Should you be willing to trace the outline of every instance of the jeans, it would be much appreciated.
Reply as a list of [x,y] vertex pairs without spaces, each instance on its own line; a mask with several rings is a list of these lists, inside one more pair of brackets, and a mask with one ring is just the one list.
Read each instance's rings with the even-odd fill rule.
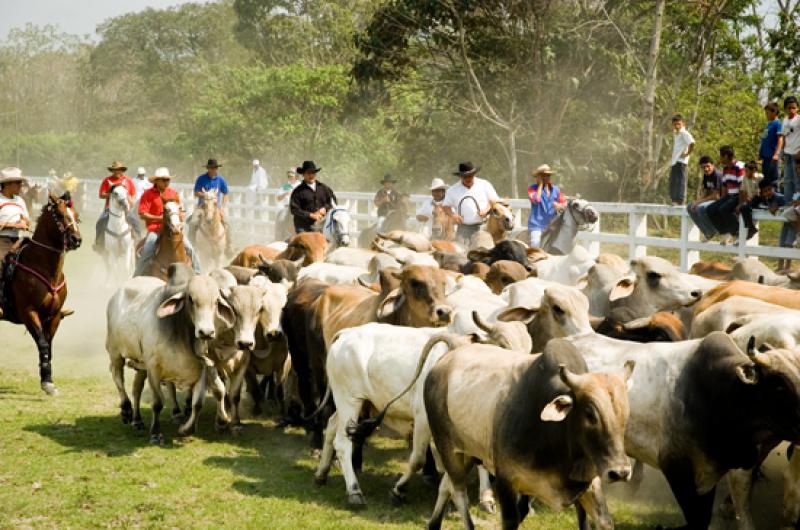
[[456,238],[462,241],[466,244],[468,244],[472,236],[480,230],[481,226],[480,224],[469,225],[463,224],[459,224],[457,228],[456,234]]
[[800,192],[800,176],[797,172],[794,160],[794,155],[783,153],[783,160],[784,194],[786,200],[788,204],[793,200],[793,196],[796,192]]
[[540,248],[541,242],[542,230],[529,230],[530,246],[533,247]]
[[693,222],[708,240],[717,234],[717,230],[710,220],[707,213],[707,208],[715,201],[706,201],[696,205],[696,210],[692,210],[693,203],[690,203],[687,208],[688,213]]
[[780,178],[780,162],[772,159],[773,158],[765,158],[761,159],[762,165],[762,172],[764,176],[764,182],[772,183],[776,187]]
[[709,205],[706,210],[706,214],[713,225],[720,234],[727,234],[738,235],[738,218],[734,212],[736,207],[739,203],[739,199],[738,195],[727,195]]
[[[133,276],[142,276],[145,270],[151,263],[154,257],[156,248],[155,246],[158,238],[158,232],[148,232]],[[200,268],[199,259],[187,237],[183,237],[184,248],[192,263],[192,268],[196,273],[200,273]]]
[[677,203],[682,203],[685,201],[686,187],[687,165],[680,162],[678,162],[672,166],[671,166],[669,178],[669,192],[671,201]]

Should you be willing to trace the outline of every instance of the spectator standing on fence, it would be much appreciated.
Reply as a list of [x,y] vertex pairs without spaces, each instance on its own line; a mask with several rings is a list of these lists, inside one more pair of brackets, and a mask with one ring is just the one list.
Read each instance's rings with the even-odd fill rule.
[[385,174],[381,182],[382,188],[376,192],[373,202],[374,205],[377,209],[377,217],[385,217],[390,212],[396,208],[396,205],[399,195],[394,188],[394,184],[398,181],[389,174]]
[[266,170],[261,165],[259,159],[254,159],[252,162],[252,170],[250,182],[247,188],[252,192],[265,191],[269,186],[269,176]]
[[[798,174],[794,158],[800,153],[800,115],[798,115],[798,99],[794,96],[790,96],[784,99],[783,105],[786,116],[782,122],[780,135],[778,139],[777,150],[783,152],[782,160],[783,164],[783,194],[788,205],[793,205],[799,196],[800,186],[798,186]],[[797,232],[794,227],[794,222],[788,217],[793,217],[793,213],[787,210],[786,214],[788,222],[784,224],[780,232],[779,243],[781,247],[792,247],[796,238]],[[789,267],[790,259],[782,268],[786,271]]]
[[720,198],[720,194],[722,185],[722,173],[719,169],[715,167],[714,163],[710,156],[705,155],[700,158],[699,164],[703,173],[701,185],[698,189],[696,201],[688,204],[687,209],[689,215],[694,223],[701,232],[701,239],[704,243],[713,237],[718,233],[716,229],[709,219],[706,211],[709,205]]
[[780,149],[779,142],[781,135],[782,124],[779,118],[779,108],[776,103],[771,102],[764,106],[767,123],[761,138],[759,150],[759,157],[761,161],[762,172],[766,181],[775,185],[778,183],[780,174]]
[[313,161],[305,161],[298,169],[298,173],[303,177],[303,181],[292,191],[290,202],[290,210],[293,216],[296,233],[314,231],[315,224],[324,217],[328,210],[334,207],[337,201],[336,197],[332,189],[323,183],[316,180],[316,175],[322,168],[316,166]]
[[447,190],[443,204],[447,211],[458,225],[456,236],[459,240],[468,243],[473,235],[479,230],[493,203],[499,201],[499,197],[491,183],[485,179],[477,178],[476,175],[480,168],[475,166],[470,162],[462,162],[453,174],[460,177],[460,181]]
[[672,118],[672,122],[674,138],[674,142],[670,166],[669,186],[670,198],[673,205],[681,205],[685,203],[687,176],[687,168],[690,155],[694,148],[695,142],[693,136],[685,129],[683,117],[679,114],[675,114]]
[[529,240],[531,247],[540,247],[542,233],[556,216],[559,211],[566,205],[566,200],[560,188],[550,182],[553,172],[549,165],[544,164],[535,169],[531,175],[535,182],[528,187],[527,191],[531,206],[528,222]]
[[744,165],[735,159],[735,153],[732,146],[724,146],[719,150],[720,162],[723,166],[722,175],[721,198],[710,204],[706,210],[709,219],[719,233],[723,235],[721,244],[725,245],[733,242],[734,246],[738,243],[736,236],[738,232],[738,218],[736,214],[736,209],[740,204],[741,200],[740,193],[745,174]]

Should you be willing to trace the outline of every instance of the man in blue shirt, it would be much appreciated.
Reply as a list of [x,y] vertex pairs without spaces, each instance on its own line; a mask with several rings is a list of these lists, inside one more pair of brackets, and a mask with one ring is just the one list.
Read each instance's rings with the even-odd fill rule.
[[[228,186],[223,176],[217,172],[223,164],[219,164],[216,159],[209,159],[205,167],[207,172],[197,177],[194,188],[194,194],[198,199],[198,206],[203,204],[203,191],[217,190],[217,202],[222,220],[226,233],[226,243],[225,254],[229,256],[233,254],[231,244],[230,228],[225,215],[225,209],[228,199]],[[187,220],[189,239],[195,244],[195,237],[198,226],[194,220],[192,215]]]
[[777,186],[780,172],[780,150],[778,147],[778,140],[782,129],[782,125],[779,117],[779,108],[776,103],[770,102],[764,108],[768,122],[761,137],[759,156],[762,166],[763,180],[772,185]]

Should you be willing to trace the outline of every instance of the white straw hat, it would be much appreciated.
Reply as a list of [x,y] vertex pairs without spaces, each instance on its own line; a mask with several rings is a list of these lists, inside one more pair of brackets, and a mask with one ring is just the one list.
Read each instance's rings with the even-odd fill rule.
[[443,189],[447,189],[448,185],[440,178],[434,178],[431,183],[431,185],[430,190]]
[[15,182],[24,182],[28,180],[22,176],[21,168],[13,167],[7,167],[0,171],[0,184]]
[[144,167],[140,166],[137,170],[137,175],[145,175],[146,173],[146,171]]
[[171,179],[172,177],[167,167],[160,167],[155,170],[154,174],[149,177],[149,182],[153,182],[157,179]]

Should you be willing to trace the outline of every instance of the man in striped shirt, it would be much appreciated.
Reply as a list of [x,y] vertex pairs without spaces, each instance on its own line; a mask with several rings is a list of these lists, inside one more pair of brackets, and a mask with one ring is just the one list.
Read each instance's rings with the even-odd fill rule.
[[738,218],[736,211],[742,201],[743,197],[740,193],[745,173],[744,165],[736,160],[733,146],[722,146],[720,150],[720,162],[723,167],[722,178],[721,198],[709,205],[705,212],[716,229],[722,236],[721,244],[726,245],[733,241],[734,245],[738,244],[737,236],[739,227]]

